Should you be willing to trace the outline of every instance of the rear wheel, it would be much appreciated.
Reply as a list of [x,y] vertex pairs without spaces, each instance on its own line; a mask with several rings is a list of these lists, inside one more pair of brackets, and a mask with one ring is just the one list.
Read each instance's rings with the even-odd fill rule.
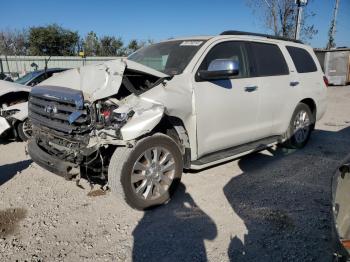
[[286,146],[290,148],[303,148],[307,143],[309,139],[315,122],[314,117],[310,109],[307,105],[303,103],[299,103],[296,108],[291,119],[289,127],[287,131],[287,136],[288,138],[284,144]]
[[122,196],[131,207],[141,210],[162,204],[169,200],[179,184],[182,175],[183,165],[182,155],[178,146],[171,137],[161,134],[157,134],[140,140],[133,148],[118,147],[112,156],[108,171],[108,178],[109,184],[113,192]]

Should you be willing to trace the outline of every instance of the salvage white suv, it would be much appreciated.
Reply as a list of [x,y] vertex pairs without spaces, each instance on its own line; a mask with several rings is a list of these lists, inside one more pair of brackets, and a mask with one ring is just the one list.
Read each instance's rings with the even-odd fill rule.
[[29,142],[28,149],[33,160],[44,168],[62,176],[79,179],[83,173],[91,182],[96,178],[106,181],[113,192],[122,196],[131,207],[142,209],[165,203],[170,197],[179,183],[184,169],[201,169],[279,143],[296,148],[302,148],[307,142],[316,123],[326,111],[326,84],[321,68],[311,47],[298,42],[271,36],[235,31],[227,31],[218,36],[174,39],[151,45],[138,50],[127,58],[70,70],[48,79],[31,91],[29,102],[29,116],[33,125],[33,139]]

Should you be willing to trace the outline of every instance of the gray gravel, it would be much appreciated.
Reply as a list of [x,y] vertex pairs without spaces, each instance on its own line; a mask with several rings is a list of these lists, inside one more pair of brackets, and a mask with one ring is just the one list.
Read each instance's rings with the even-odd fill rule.
[[25,154],[25,143],[0,141],[0,261],[205,261],[331,261],[330,180],[336,168],[350,151],[350,87],[329,87],[329,105],[327,114],[317,126],[307,147],[303,150],[295,151],[274,148],[239,159],[201,172],[184,174],[183,183],[172,201],[166,205],[147,212],[136,211],[117,201],[112,194],[89,194],[90,189],[87,183],[83,183],[84,189],[79,188],[73,183],[51,174],[31,162]]

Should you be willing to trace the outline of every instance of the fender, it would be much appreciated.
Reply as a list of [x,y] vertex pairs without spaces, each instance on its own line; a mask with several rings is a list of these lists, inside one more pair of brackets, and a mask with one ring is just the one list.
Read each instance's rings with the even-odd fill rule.
[[2,80],[0,80],[0,97],[9,93],[26,92],[30,93],[29,92],[31,91],[31,87],[26,86],[15,83]]
[[122,105],[113,112],[118,113],[127,113],[131,111],[135,111],[132,117],[128,121],[120,130],[123,140],[132,140],[152,131],[161,120],[165,112],[165,107],[161,104],[151,101],[137,97],[133,95]]
[[12,115],[11,114],[11,118],[14,118],[20,121],[24,121],[27,117],[28,119],[28,102],[24,102],[24,103],[15,104],[15,105],[5,108],[4,111],[16,110],[20,110],[19,111]]

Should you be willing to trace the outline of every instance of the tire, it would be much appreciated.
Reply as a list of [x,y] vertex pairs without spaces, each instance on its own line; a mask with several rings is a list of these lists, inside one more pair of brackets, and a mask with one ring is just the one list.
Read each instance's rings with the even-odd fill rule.
[[[300,149],[304,147],[308,142],[315,123],[314,115],[312,113],[308,105],[303,103],[299,103],[293,113],[288,129],[286,133],[287,140],[284,142],[284,146],[295,149]],[[301,119],[305,119],[304,121]]]
[[143,210],[166,203],[170,199],[180,182],[183,169],[183,158],[178,146],[173,139],[163,134],[156,134],[139,140],[133,148],[121,147],[117,147],[111,158],[108,170],[108,181],[112,191],[119,197],[120,196],[134,209]]
[[16,128],[17,134],[20,140],[25,142],[26,141],[31,138],[32,133],[31,129],[31,125],[28,118],[21,122],[18,123]]

